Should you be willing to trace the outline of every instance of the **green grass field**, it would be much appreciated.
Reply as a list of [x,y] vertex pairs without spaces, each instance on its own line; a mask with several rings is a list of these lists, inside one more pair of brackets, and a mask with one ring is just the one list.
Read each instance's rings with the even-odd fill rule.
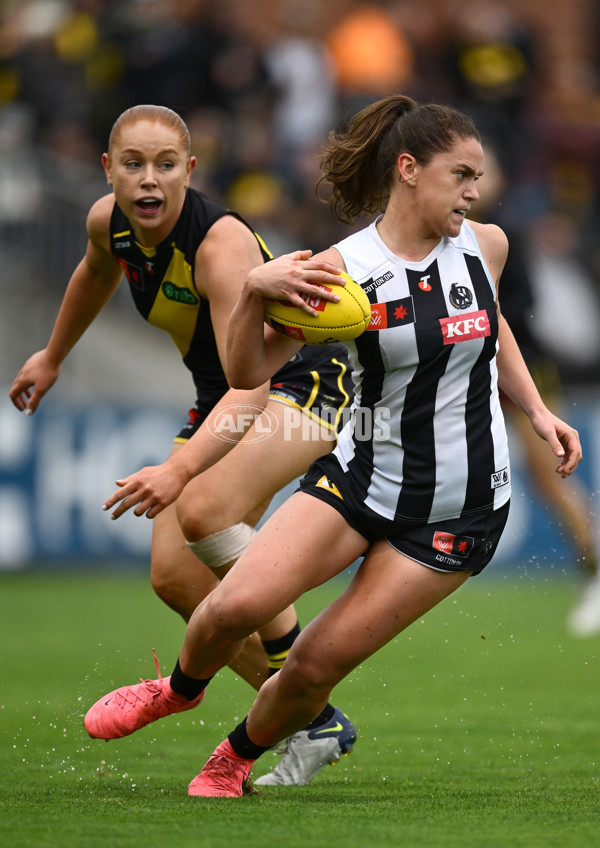
[[[256,798],[209,800],[187,798],[187,785],[220,740],[247,713],[253,691],[226,670],[212,683],[206,701],[196,711],[168,718],[124,740],[106,743],[89,739],[81,721],[88,706],[112,687],[155,675],[151,647],[155,647],[165,675],[172,671],[184,625],[153,596],[145,575],[86,574],[23,574],[0,577],[1,688],[0,693],[0,840],[11,848],[73,848],[269,846],[288,848],[407,846],[411,848],[533,848],[597,846],[600,842],[599,638],[580,641],[567,636],[563,622],[576,593],[573,581],[517,572],[476,578],[349,677],[337,689],[333,700],[349,714],[360,733],[354,754],[322,772],[308,787],[264,788]],[[302,599],[297,606],[304,622],[344,587],[342,578]],[[257,774],[276,756],[267,753]]]

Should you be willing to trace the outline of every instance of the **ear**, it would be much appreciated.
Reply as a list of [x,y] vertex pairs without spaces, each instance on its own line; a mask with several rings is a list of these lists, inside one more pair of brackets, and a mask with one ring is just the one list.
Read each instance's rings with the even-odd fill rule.
[[184,184],[186,188],[189,187],[190,182],[191,174],[197,163],[197,160],[195,156],[191,156],[187,159],[186,170],[187,171]]
[[104,169],[106,176],[108,185],[112,185],[112,169],[110,157],[107,153],[103,153],[102,158],[102,165]]
[[413,181],[416,177],[418,166],[415,157],[408,153],[401,153],[397,160],[398,180],[401,183],[405,183]]

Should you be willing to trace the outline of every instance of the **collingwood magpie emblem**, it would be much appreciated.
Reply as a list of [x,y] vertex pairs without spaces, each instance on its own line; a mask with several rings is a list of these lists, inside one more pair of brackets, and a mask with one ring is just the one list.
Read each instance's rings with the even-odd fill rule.
[[467,286],[455,283],[450,288],[449,299],[452,306],[457,309],[467,309],[473,304],[473,293]]

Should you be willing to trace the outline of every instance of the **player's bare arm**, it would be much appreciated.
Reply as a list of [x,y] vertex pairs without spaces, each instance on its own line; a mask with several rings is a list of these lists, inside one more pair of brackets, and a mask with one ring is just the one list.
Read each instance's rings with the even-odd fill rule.
[[[187,443],[160,465],[145,467],[135,473],[116,481],[119,488],[102,504],[105,511],[117,506],[110,518],[115,519],[133,507],[135,516],[154,517],[176,500],[191,479],[214,464],[233,448],[235,441],[226,441],[215,437],[211,425],[222,410],[231,407],[262,409],[267,402],[269,387],[268,381],[248,391],[229,389],[211,412],[210,416]],[[197,250],[195,264],[195,280],[198,293],[210,302],[211,320],[220,357],[225,371],[226,337],[228,320],[247,275],[253,266],[262,263],[263,259],[255,237],[245,225],[232,216],[227,215],[215,222]],[[237,434],[242,439],[244,432],[241,428]]]
[[301,250],[281,256],[252,270],[248,275],[239,299],[230,316],[227,343],[227,376],[231,385],[241,388],[250,388],[269,378],[280,367],[301,347],[300,343],[279,334],[264,325],[264,310],[265,298],[286,300],[312,315],[317,314],[301,296],[309,294],[334,302],[339,301],[339,295],[319,288],[318,284],[345,285],[345,280],[338,275],[345,268],[337,250],[331,249],[313,258],[311,250]]
[[497,355],[498,375],[498,384],[508,397],[527,414],[535,431],[548,442],[554,453],[561,460],[555,470],[563,478],[573,473],[582,458],[582,451],[578,432],[555,415],[546,407],[528,370],[511,330],[503,316],[499,312],[499,334],[498,338],[499,350]]
[[[560,461],[555,470],[563,478],[573,473],[582,458],[582,449],[577,431],[552,413],[545,405],[531,376],[510,328],[504,318],[498,304],[499,332],[498,339],[499,351],[497,356],[498,374],[498,385],[512,401],[526,413],[539,436],[547,441],[554,453]],[[508,252],[508,241],[503,231],[495,225],[473,222],[472,226],[481,248],[484,258],[498,290],[502,273]]]
[[42,398],[57,380],[63,361],[108,301],[118,286],[123,274],[109,252],[109,223],[115,197],[111,194],[96,202],[88,214],[88,243],[85,255],[71,276],[52,332],[47,346],[30,357],[20,370],[8,394],[16,408],[29,414],[35,412]]

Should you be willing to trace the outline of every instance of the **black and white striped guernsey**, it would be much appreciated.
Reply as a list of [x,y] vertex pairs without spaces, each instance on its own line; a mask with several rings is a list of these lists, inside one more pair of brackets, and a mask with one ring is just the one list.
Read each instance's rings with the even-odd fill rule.
[[334,453],[354,483],[362,502],[382,516],[429,522],[458,517],[477,510],[502,506],[510,498],[510,477],[507,438],[498,396],[496,359],[498,327],[494,285],[471,227],[465,222],[458,237],[444,238],[423,261],[403,261],[385,246],[374,223],[335,245],[343,257],[348,273],[363,287],[373,307],[370,328],[348,346],[355,387],[352,417],[341,432]]

